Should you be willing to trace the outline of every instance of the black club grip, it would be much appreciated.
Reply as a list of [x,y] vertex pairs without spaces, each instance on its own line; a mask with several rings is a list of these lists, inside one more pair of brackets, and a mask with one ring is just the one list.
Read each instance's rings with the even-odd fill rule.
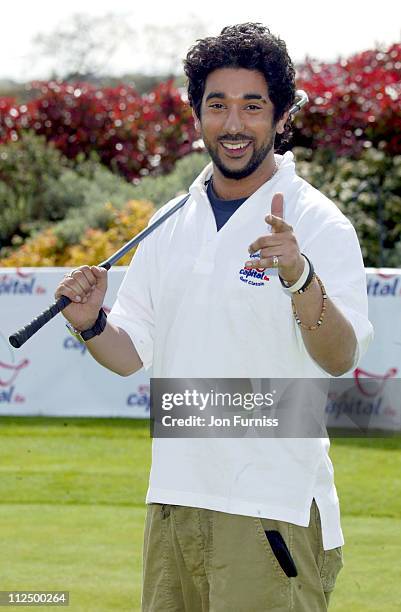
[[61,296],[57,301],[36,317],[27,325],[9,337],[10,344],[15,348],[20,348],[24,343],[67,306],[72,302],[67,296]]

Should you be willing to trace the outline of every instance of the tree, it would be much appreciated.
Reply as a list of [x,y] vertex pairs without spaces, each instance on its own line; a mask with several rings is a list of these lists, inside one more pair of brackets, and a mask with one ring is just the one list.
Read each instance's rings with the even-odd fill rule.
[[201,21],[198,16],[190,15],[185,20],[172,25],[164,25],[162,26],[151,24],[144,26],[143,31],[139,34],[143,41],[143,46],[146,50],[147,57],[145,62],[150,68],[152,74],[169,74],[170,76],[182,74],[183,70],[182,61],[186,54],[190,46],[194,44],[196,40],[210,34],[211,25]]
[[121,43],[127,40],[133,33],[132,29],[127,24],[123,16],[112,14],[106,14],[102,16],[95,16],[82,13],[78,13],[73,15],[67,20],[59,24],[55,30],[48,34],[39,34],[33,39],[34,55],[38,61],[44,59],[48,62],[54,77],[66,80],[95,76],[106,69],[109,61],[112,57]]

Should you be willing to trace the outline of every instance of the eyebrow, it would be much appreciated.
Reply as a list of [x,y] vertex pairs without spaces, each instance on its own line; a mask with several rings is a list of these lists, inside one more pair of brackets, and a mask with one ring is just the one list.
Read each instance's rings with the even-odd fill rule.
[[[261,95],[257,93],[247,93],[242,96],[243,99],[248,100],[255,100],[253,99],[259,100],[265,104],[267,104],[267,102],[265,98]],[[226,97],[224,93],[222,92],[210,92],[207,96],[205,102],[213,98],[221,99],[225,99]]]

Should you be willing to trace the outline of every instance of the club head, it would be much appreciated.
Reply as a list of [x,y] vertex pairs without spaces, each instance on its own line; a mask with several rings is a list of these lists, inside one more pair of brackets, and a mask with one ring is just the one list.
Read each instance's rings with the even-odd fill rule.
[[297,90],[296,93],[296,101],[289,111],[291,117],[292,116],[299,112],[302,107],[308,103],[309,99],[307,93],[303,90]]

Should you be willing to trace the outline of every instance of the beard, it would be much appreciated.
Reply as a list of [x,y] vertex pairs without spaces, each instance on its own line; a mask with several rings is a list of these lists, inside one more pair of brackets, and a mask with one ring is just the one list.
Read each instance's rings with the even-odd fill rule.
[[[236,180],[240,180],[249,176],[254,172],[255,172],[265,159],[273,147],[275,139],[275,134],[273,131],[269,141],[263,144],[259,149],[255,149],[248,163],[242,169],[234,170],[227,168],[222,161],[217,151],[217,147],[214,148],[206,138],[203,139],[204,144],[214,164],[225,178]],[[230,142],[236,139],[230,138]],[[249,140],[245,138],[242,140]]]

